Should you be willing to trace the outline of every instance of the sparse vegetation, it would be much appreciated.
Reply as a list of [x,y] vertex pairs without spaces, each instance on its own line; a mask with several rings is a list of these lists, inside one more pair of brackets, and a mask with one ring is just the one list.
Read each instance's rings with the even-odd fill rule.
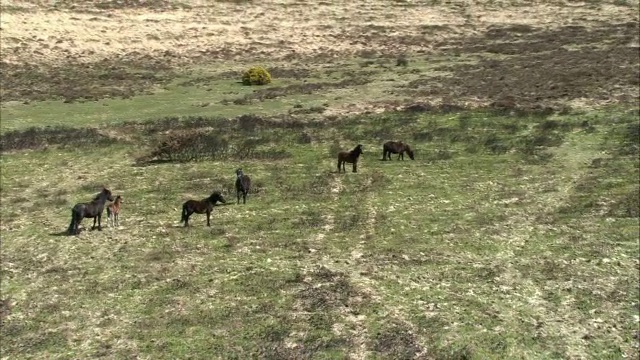
[[[2,260],[0,267],[0,351],[7,358],[173,358],[384,359],[624,358],[638,355],[640,182],[637,36],[638,2],[596,1],[580,7],[557,2],[500,1],[363,3],[320,2],[310,7],[288,2],[96,1],[33,2],[27,0],[2,2],[3,43],[0,217]],[[67,228],[71,205],[90,200],[104,185],[124,198],[118,226],[83,232],[77,237],[58,236]],[[180,206],[187,198],[202,199],[218,189],[233,204],[214,207],[210,226],[181,227]],[[416,161],[380,161],[384,140],[406,141],[415,151]],[[242,86],[238,79],[255,63],[266,63],[277,84],[260,87]],[[356,173],[336,174],[336,153],[358,144],[365,146]],[[235,206],[235,170],[239,167],[252,177],[249,201]]]
[[409,63],[408,58],[404,55],[402,55],[398,57],[396,61],[396,66],[401,66],[405,67],[409,65]]

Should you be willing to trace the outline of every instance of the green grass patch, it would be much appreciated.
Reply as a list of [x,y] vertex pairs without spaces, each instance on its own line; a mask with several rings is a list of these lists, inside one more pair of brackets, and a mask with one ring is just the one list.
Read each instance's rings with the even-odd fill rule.
[[[93,147],[79,142],[76,149],[57,145],[2,154],[1,227],[3,234],[2,299],[8,309],[2,320],[3,351],[9,356],[133,357],[174,358],[187,356],[237,358],[344,358],[366,354],[372,358],[409,358],[421,355],[437,358],[513,358],[613,357],[634,354],[638,290],[637,286],[638,222],[637,202],[638,162],[633,140],[637,123],[634,113],[619,111],[589,114],[589,127],[574,115],[517,118],[484,112],[454,112],[446,114],[388,113],[350,117],[335,123],[282,122],[260,117],[231,120],[220,118],[181,118],[100,128],[115,138],[128,134],[128,140]],[[260,138],[256,150],[286,149],[289,156],[283,159],[225,157],[195,161],[169,161],[138,166],[137,157],[154,149],[165,128],[180,132],[224,132],[231,147],[249,138]],[[103,232],[85,230],[78,237],[59,236],[67,228],[72,204],[90,200],[103,184],[124,197],[119,229],[104,226]],[[210,228],[203,215],[192,215],[189,229],[179,224],[181,203],[190,198],[202,199],[218,188],[230,204],[215,207]],[[382,139],[404,139],[416,149],[416,161],[381,161]],[[336,174],[335,150],[352,148],[358,142],[366,146],[357,173]],[[235,205],[234,170],[241,166],[255,184],[246,205]],[[304,132],[312,141],[298,142]]]

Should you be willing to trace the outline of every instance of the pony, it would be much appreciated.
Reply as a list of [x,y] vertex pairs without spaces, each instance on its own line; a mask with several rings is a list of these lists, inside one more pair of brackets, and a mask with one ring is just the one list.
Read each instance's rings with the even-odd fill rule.
[[210,215],[216,202],[227,203],[219,191],[215,191],[207,198],[199,201],[191,199],[186,201],[183,205],[182,209],[182,213],[181,222],[184,222],[184,227],[187,227],[189,218],[193,213],[200,214],[206,213],[207,219],[207,226],[210,226]]
[[399,154],[397,160],[401,159],[404,160],[404,153],[406,152],[410,159],[414,161],[414,152],[408,144],[405,144],[401,141],[398,142],[394,141],[389,141],[383,144],[383,160],[391,160],[391,154]]
[[236,177],[235,186],[237,194],[237,203],[239,205],[241,194],[243,199],[243,204],[246,204],[246,196],[250,189],[251,184],[251,180],[248,175],[244,175],[242,169],[240,168],[236,170]]
[[123,201],[121,195],[117,195],[114,201],[114,202],[107,206],[107,211],[108,221],[110,221],[112,226],[119,226],[119,214],[121,207],[121,205]]
[[364,153],[362,147],[364,145],[358,144],[353,150],[349,151],[342,151],[338,153],[338,165],[337,163],[338,170],[338,174],[341,169],[346,173],[345,163],[352,163],[353,167],[352,172],[357,172],[357,164],[359,156]]
[[101,231],[101,217],[106,201],[114,201],[111,191],[103,187],[103,190],[98,194],[95,197],[90,203],[78,203],[71,209],[71,221],[67,231],[69,235],[79,234],[79,225],[84,218],[93,218],[94,220],[92,230],[96,228],[96,221],[98,230]]

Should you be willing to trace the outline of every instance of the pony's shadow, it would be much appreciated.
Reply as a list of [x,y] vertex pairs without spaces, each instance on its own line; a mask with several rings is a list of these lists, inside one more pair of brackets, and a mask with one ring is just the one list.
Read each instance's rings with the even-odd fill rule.
[[[69,234],[67,230],[62,231],[48,234],[51,236],[59,236],[57,237],[64,236],[75,236],[79,235],[84,232],[89,232],[98,231],[97,228],[93,229],[89,228],[80,228],[78,232],[78,234]],[[105,228],[106,227],[103,227],[103,232]]]
[[154,160],[149,160],[137,162],[131,165],[134,167],[147,167],[155,165],[162,164],[171,163],[172,161],[171,160],[163,159],[152,159]]

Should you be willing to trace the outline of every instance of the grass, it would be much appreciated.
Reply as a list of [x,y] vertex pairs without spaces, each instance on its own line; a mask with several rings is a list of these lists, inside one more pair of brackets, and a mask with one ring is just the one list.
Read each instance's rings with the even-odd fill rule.
[[[0,198],[2,249],[0,308],[2,358],[425,359],[539,359],[626,358],[638,354],[640,188],[637,51],[637,1],[597,1],[582,8],[556,2],[493,1],[374,4],[321,3],[310,7],[286,2],[174,3],[137,1],[47,5],[11,0],[1,24],[7,40],[3,50]],[[78,237],[65,236],[71,206],[94,196],[105,185],[124,199],[120,227],[89,232],[89,219]],[[229,204],[215,207],[209,228],[203,215],[192,215],[189,229],[179,223],[182,202],[207,197],[214,190],[221,190]],[[380,161],[383,141],[404,140],[416,151],[416,161]],[[364,144],[358,173],[336,174],[336,152]],[[274,81],[268,86],[246,87],[239,84],[241,71],[258,64],[271,70]],[[235,205],[234,172],[240,166],[254,180],[246,205]],[[408,64],[395,65],[401,55]]]
[[[243,86],[239,85],[241,65],[216,71],[209,68],[193,67],[168,83],[151,88],[148,93],[126,98],[113,97],[94,100],[77,99],[72,103],[65,103],[63,99],[22,103],[16,102],[5,102],[2,107],[3,117],[2,132],[24,129],[45,124],[49,126],[83,126],[155,119],[165,116],[215,116],[232,117],[246,114],[247,104],[252,104],[252,112],[261,115],[272,115],[294,110],[296,104],[303,104],[308,109],[321,106],[336,108],[361,103],[363,93],[371,101],[389,102],[402,100],[405,96],[389,94],[390,89],[397,88],[430,74],[441,74],[433,69],[448,63],[446,57],[432,59],[428,62],[421,59],[414,59],[409,70],[394,66],[393,59],[384,59],[373,62],[371,66],[363,67],[359,58],[345,59],[329,71],[307,70],[303,67],[275,67],[283,72],[309,71],[308,75],[298,79],[286,77],[274,80],[271,84],[264,86]],[[466,64],[469,60],[464,57],[455,60],[459,64]],[[234,79],[233,72],[239,72]],[[238,103],[233,101],[247,99]],[[316,90],[313,85],[320,85]],[[285,91],[288,86],[291,90]]]
[[[337,132],[314,128],[303,129],[322,141],[290,147],[292,159],[275,161],[213,161],[133,167],[137,145],[115,144],[92,150],[49,149],[2,156],[3,243],[3,296],[12,300],[12,309],[2,328],[4,353],[37,357],[147,357],[152,358],[213,357],[341,358],[368,354],[372,358],[409,358],[419,353],[432,358],[526,358],[615,357],[633,354],[637,307],[637,257],[638,219],[608,212],[615,197],[631,190],[638,179],[637,159],[614,152],[628,125],[637,122],[629,111],[593,115],[596,131],[586,131],[575,125],[553,130],[564,140],[546,150],[554,155],[540,164],[519,150],[517,137],[534,131],[543,118],[516,119],[481,113],[406,116],[392,114],[343,120]],[[125,198],[121,228],[82,233],[79,237],[54,236],[67,227],[69,206],[90,198],[103,183]],[[180,203],[189,197],[202,198],[214,189],[223,189],[229,202],[235,202],[230,174],[239,165],[262,186],[244,205],[219,206],[214,212],[211,229],[205,226],[204,217],[193,216],[191,229],[178,224]],[[415,133],[433,132],[431,140],[412,140],[418,160],[380,162],[375,134],[400,121],[406,126],[393,128],[395,137],[406,138]],[[366,146],[359,173],[334,174],[334,159],[328,156],[330,143],[351,144],[356,137]],[[515,147],[503,155],[468,146],[481,129],[489,129]],[[256,130],[259,135],[273,139],[270,146],[288,145],[299,130]],[[593,180],[591,162],[605,151],[610,156]],[[551,118],[561,123],[579,124],[580,118],[569,115]],[[441,160],[431,155],[445,147],[452,155]],[[523,124],[517,132],[502,126],[516,121]]]

